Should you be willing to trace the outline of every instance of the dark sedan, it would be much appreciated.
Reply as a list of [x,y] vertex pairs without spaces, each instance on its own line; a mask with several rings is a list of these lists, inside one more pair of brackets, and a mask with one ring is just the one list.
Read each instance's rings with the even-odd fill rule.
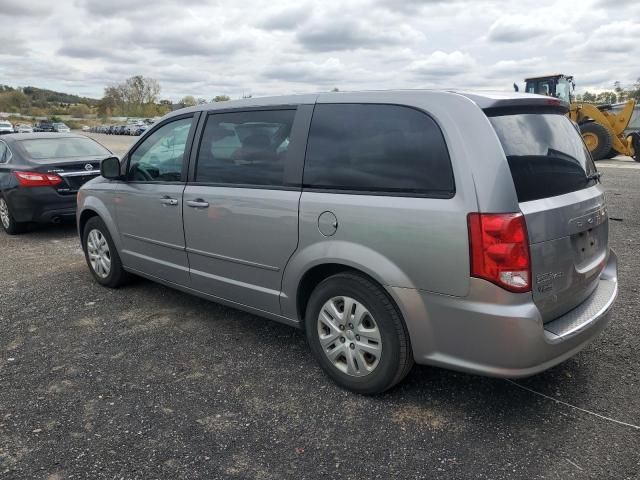
[[100,160],[112,155],[110,151],[94,140],[84,136],[69,134],[34,133],[36,134],[4,134],[0,140],[0,223],[5,232],[12,234],[20,233],[29,222],[48,223],[57,223],[66,218],[73,218],[76,210],[76,194],[81,185],[100,174]]

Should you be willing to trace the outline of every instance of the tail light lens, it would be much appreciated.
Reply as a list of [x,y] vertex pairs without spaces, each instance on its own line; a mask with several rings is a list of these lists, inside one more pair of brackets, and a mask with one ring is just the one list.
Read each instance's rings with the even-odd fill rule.
[[521,213],[493,214],[469,213],[468,219],[470,250],[471,276],[485,279],[507,290],[515,292],[526,292],[531,290],[531,270],[527,231],[524,217]]
[[56,186],[64,181],[60,176],[51,173],[29,172],[16,171],[14,174],[19,184],[24,187]]

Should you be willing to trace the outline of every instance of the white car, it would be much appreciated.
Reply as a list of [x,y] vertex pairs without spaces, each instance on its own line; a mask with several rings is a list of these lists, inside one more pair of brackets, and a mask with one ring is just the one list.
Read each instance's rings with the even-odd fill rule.
[[0,134],[14,133],[14,129],[12,124],[8,121],[0,121]]
[[18,133],[33,133],[34,131],[32,126],[27,124],[19,124],[18,126],[17,124],[16,131]]
[[53,127],[55,132],[62,133],[70,133],[71,131],[69,127],[66,124],[62,123],[53,123]]

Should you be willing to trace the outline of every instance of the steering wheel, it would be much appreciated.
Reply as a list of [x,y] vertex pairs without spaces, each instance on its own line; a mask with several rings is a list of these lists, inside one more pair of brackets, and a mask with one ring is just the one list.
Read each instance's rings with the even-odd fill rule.
[[[154,180],[153,176],[145,169],[141,166],[144,164],[136,164],[134,168],[134,172],[133,176],[134,180],[150,181]],[[142,178],[137,178],[140,177]]]

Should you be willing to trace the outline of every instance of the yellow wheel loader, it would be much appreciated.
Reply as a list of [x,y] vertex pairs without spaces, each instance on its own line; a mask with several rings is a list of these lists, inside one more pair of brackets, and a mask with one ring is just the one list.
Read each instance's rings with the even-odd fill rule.
[[569,117],[578,124],[584,141],[594,160],[599,160],[612,157],[618,154],[629,156],[640,162],[640,132],[634,132],[625,136],[625,131],[631,120],[636,103],[633,99],[629,100],[619,112],[614,113],[610,105],[598,105],[582,102],[575,102],[571,94],[575,86],[572,76],[559,74],[525,79],[526,85],[525,92],[556,97],[570,105]]

